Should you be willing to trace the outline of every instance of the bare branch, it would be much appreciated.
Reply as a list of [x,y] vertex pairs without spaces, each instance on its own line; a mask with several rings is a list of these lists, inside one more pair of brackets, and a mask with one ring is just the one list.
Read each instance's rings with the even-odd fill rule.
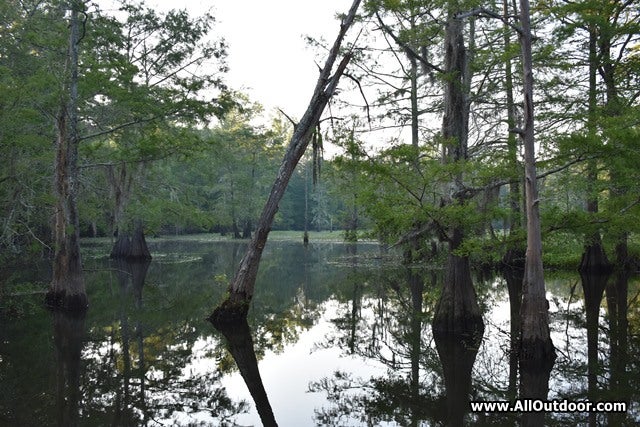
[[399,39],[399,37],[393,33],[392,29],[385,24],[378,12],[375,12],[381,27],[385,33],[389,35],[395,42],[411,56],[417,60],[427,68],[431,69],[440,73],[443,74],[445,73],[443,69],[432,63],[418,53],[411,47]]

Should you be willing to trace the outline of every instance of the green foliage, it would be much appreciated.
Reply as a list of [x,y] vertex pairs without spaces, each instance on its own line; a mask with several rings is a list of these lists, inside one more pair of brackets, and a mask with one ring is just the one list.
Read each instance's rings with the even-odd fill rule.
[[571,270],[575,270],[579,266],[583,247],[582,239],[578,235],[565,232],[556,232],[543,235],[543,264],[548,268],[554,268]]
[[28,282],[12,280],[10,279],[0,285],[0,318],[9,318],[13,319],[31,315],[40,309],[44,292],[46,288],[46,284],[35,282]]

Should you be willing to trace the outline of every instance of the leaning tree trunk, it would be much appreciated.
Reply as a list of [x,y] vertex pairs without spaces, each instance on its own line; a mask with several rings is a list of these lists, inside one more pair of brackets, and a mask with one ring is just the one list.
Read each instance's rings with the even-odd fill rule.
[[[443,155],[445,164],[465,161],[468,157],[467,149],[468,137],[469,104],[468,89],[469,72],[467,55],[464,40],[463,21],[456,16],[456,11],[450,11],[446,26],[445,43],[445,82],[443,128],[442,133],[445,140],[445,146]],[[452,227],[448,235],[449,252],[444,284],[441,296],[436,307],[432,326],[433,332],[444,333],[465,334],[484,329],[484,325],[478,304],[471,276],[470,262],[468,256],[455,253],[464,240],[464,231],[462,225],[458,224]],[[466,200],[463,190],[462,174],[458,172],[450,186],[450,194],[443,204],[463,204]]]
[[348,14],[342,21],[340,30],[319,77],[311,100],[304,115],[296,127],[259,220],[253,237],[230,285],[228,298],[217,307],[209,318],[212,322],[233,321],[246,318],[250,301],[253,295],[255,283],[262,252],[265,246],[278,206],[296,166],[306,149],[327,103],[334,93],[339,80],[351,58],[351,54],[347,53],[342,59],[333,75],[331,73],[336,59],[340,53],[340,47],[343,40],[356,15],[361,0],[354,0]]
[[76,312],[85,311],[88,305],[81,260],[79,241],[79,231],[80,227],[77,206],[77,198],[79,182],[78,155],[79,142],[77,105],[78,101],[78,45],[80,34],[77,2],[71,2],[69,49],[66,61],[67,75],[63,89],[61,105],[56,124],[57,135],[53,193],[55,197],[54,228],[55,251],[53,266],[53,278],[45,298],[45,304],[50,307]]
[[552,365],[555,358],[555,350],[550,337],[548,308],[543,271],[541,234],[537,187],[537,180],[535,159],[533,94],[532,41],[530,22],[529,0],[520,0],[521,16],[521,43],[523,62],[524,127],[522,136],[524,148],[525,176],[525,191],[527,222],[527,247],[525,261],[525,274],[523,284],[523,297],[521,311],[521,352],[520,357],[521,365],[530,363],[534,366],[543,366]]

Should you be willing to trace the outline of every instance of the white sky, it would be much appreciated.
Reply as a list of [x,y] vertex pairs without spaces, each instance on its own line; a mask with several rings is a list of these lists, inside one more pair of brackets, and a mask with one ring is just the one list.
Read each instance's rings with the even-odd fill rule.
[[[251,99],[264,105],[266,114],[278,106],[291,117],[301,117],[311,96],[317,77],[316,52],[305,44],[304,35],[309,35],[315,38],[323,37],[332,43],[339,30],[339,21],[335,20],[336,13],[346,13],[353,0],[223,0],[193,1],[147,0],[148,6],[157,6],[161,11],[173,8],[187,9],[193,16],[211,9],[217,21],[213,34],[223,37],[229,46],[227,59],[230,69],[225,79],[231,88],[248,93]],[[324,63],[324,54],[317,62]]]

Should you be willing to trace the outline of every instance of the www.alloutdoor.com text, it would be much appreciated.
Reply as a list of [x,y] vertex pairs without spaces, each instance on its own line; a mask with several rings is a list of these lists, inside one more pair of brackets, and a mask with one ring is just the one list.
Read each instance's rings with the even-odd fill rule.
[[555,400],[520,399],[513,402],[505,401],[474,401],[470,402],[471,412],[566,412],[570,413],[577,412],[627,412],[627,402],[614,402],[603,401],[599,402],[583,401]]

